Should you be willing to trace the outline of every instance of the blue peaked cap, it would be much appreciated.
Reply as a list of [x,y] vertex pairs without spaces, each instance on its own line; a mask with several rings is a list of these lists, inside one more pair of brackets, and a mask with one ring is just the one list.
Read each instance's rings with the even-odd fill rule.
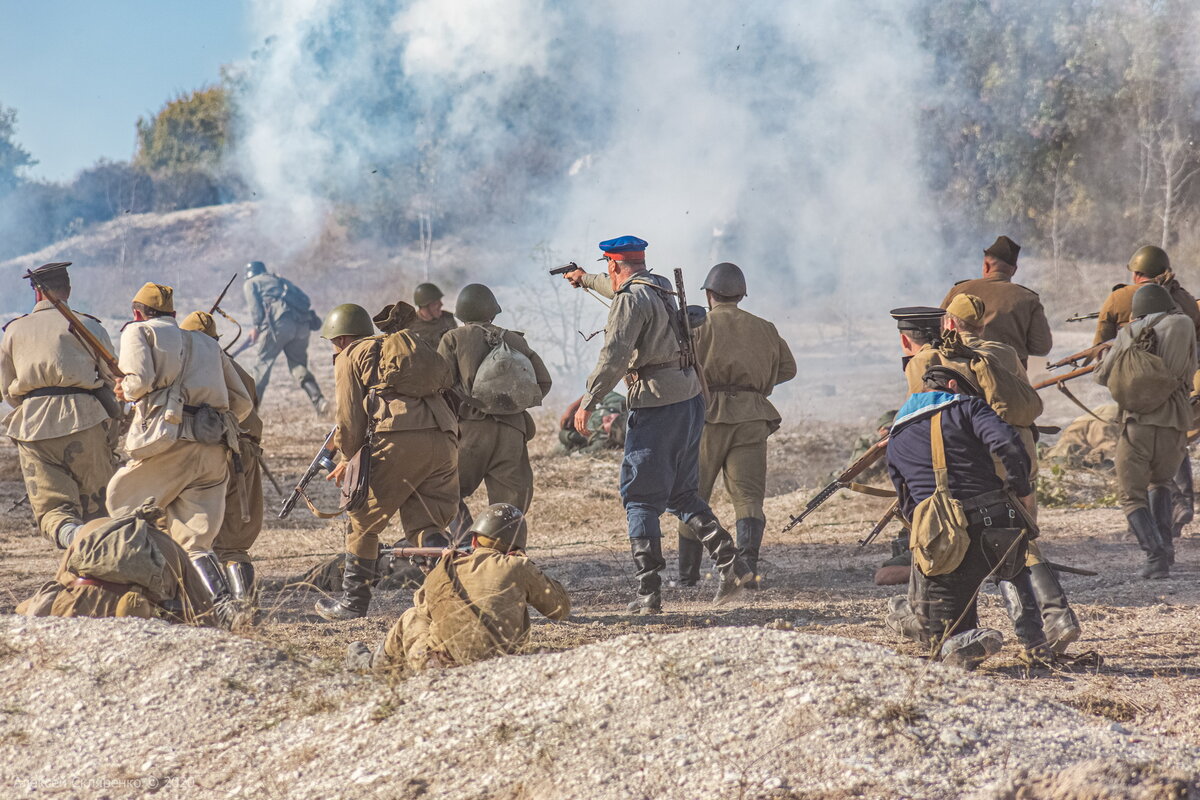
[[645,250],[648,246],[648,242],[636,236],[628,235],[600,242],[599,247],[603,252],[608,253],[641,252]]

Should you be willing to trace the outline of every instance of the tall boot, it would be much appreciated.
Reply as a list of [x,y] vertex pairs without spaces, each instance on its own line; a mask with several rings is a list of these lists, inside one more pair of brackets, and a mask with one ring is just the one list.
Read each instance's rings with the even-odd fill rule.
[[1146,556],[1146,561],[1140,573],[1142,578],[1157,579],[1169,577],[1169,565],[1162,544],[1162,539],[1150,510],[1145,508],[1139,508],[1127,515],[1130,528]]
[[1028,570],[1024,570],[1011,580],[998,582],[1006,611],[1011,620],[1016,637],[1028,654],[1043,658],[1047,655],[1048,646],[1037,601]]
[[703,547],[699,540],[681,533],[678,538],[678,558],[679,586],[692,587],[697,585],[700,575],[700,570],[703,558]]
[[457,543],[464,544],[469,544],[469,538],[465,535],[473,524],[473,517],[468,507],[463,500],[460,499],[457,512],[448,525],[448,530],[452,539]]
[[1029,567],[1031,586],[1042,616],[1042,625],[1047,643],[1057,653],[1061,653],[1081,636],[1081,627],[1078,619],[1068,602],[1065,592],[1054,570],[1047,563],[1039,562]]
[[631,553],[637,570],[635,576],[638,582],[638,597],[626,606],[630,614],[653,614],[661,612],[661,570],[666,567],[661,550],[661,538],[638,538],[630,539]]
[[1173,565],[1175,560],[1175,550],[1172,532],[1173,528],[1174,506],[1171,489],[1167,486],[1152,488],[1148,494],[1148,500],[1152,516],[1162,544],[1162,548],[1168,567]]
[[215,555],[210,552],[192,556],[191,563],[207,592],[212,604],[212,616],[216,625],[225,630],[231,630],[237,611],[225,575]]
[[1190,453],[1186,453],[1171,484],[1173,505],[1172,512],[1172,538],[1180,538],[1183,527],[1194,519],[1195,509],[1195,497],[1193,476]]
[[751,517],[736,520],[737,546],[747,566],[753,574],[752,579],[746,583],[747,588],[756,589],[760,587],[761,579],[759,575],[758,566],[760,551],[766,521]]
[[327,414],[329,407],[315,378],[310,372],[300,382],[300,387],[308,396],[312,404],[318,415],[323,416]]
[[714,603],[719,605],[729,601],[741,593],[744,583],[751,579],[753,574],[740,555],[732,538],[712,513],[708,512],[694,517],[687,523],[714,561],[720,577],[718,589],[714,598]]
[[317,601],[314,606],[316,613],[325,619],[333,621],[360,618],[367,614],[371,597],[371,583],[375,580],[376,559],[361,558],[352,554],[346,554],[342,584],[343,590],[340,596],[323,598]]
[[235,603],[247,612],[252,612],[257,606],[257,589],[254,566],[250,562],[230,561],[224,565],[232,597]]

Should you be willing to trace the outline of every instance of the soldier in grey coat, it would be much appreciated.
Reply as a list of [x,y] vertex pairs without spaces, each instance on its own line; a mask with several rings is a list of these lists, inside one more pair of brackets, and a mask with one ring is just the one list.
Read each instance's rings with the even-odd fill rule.
[[267,272],[263,261],[250,261],[246,269],[246,279],[243,289],[254,327],[249,334],[250,341],[260,344],[253,372],[258,397],[261,402],[268,384],[273,363],[280,354],[286,358],[290,372],[308,396],[318,414],[324,415],[329,407],[314,376],[308,367],[308,341],[310,332],[320,327],[320,320],[312,309],[308,296],[290,281]]

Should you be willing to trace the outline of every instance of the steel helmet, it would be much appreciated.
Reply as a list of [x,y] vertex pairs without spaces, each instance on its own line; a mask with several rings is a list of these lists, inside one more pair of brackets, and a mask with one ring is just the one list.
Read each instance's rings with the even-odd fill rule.
[[1160,247],[1149,245],[1136,250],[1128,264],[1128,269],[1132,272],[1138,273],[1149,277],[1158,277],[1170,269],[1170,261],[1167,253]]
[[501,309],[491,289],[482,284],[470,284],[462,289],[458,296],[454,315],[464,322],[488,322],[500,313]]
[[744,275],[739,266],[729,262],[723,262],[712,266],[701,288],[726,297],[742,297],[748,294]]
[[443,298],[444,294],[439,287],[432,283],[422,283],[417,286],[414,292],[414,296],[413,303],[416,308],[420,308],[435,302]]
[[1136,319],[1150,314],[1174,310],[1176,306],[1169,293],[1165,288],[1157,284],[1149,283],[1139,287],[1133,295],[1131,312],[1131,316]]
[[246,277],[250,278],[266,272],[266,268],[264,262],[256,260],[254,261],[250,261],[246,266]]
[[354,336],[358,338],[374,335],[374,324],[371,316],[362,306],[347,303],[339,305],[332,309],[326,317],[321,328],[321,338],[332,339],[341,336]]
[[479,545],[505,552],[525,549],[527,536],[527,528],[523,512],[515,506],[505,503],[497,503],[489,506],[468,530],[468,534],[475,536]]

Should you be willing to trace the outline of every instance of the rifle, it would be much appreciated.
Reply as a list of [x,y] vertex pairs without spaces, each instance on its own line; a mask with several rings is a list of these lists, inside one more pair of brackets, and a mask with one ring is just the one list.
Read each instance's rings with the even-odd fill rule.
[[1102,359],[1104,355],[1112,346],[1113,341],[1106,341],[1066,357],[1055,362],[1047,362],[1046,370],[1054,370],[1069,366],[1075,368],[1082,367]]
[[442,547],[417,547],[402,546],[398,547],[381,547],[379,553],[381,557],[388,556],[395,558],[439,558],[448,552],[452,552],[465,555],[471,553],[469,549]]
[[233,338],[223,349],[228,354],[230,349],[238,340],[242,335],[243,329],[239,322],[225,311],[220,305],[237,276],[236,272],[227,283],[210,309],[209,314],[219,314],[236,326],[237,332]]
[[290,514],[298,500],[303,497],[307,500],[305,493],[306,487],[317,474],[323,470],[327,473],[332,471],[336,466],[333,460],[336,450],[331,447],[331,442],[337,431],[336,425],[328,433],[320,449],[289,496],[284,502],[278,515],[278,519],[284,519]]
[[1066,319],[1065,322],[1075,322],[1098,319],[1099,315],[1099,312],[1094,312],[1087,314],[1076,314]]
[[883,516],[878,520],[867,536],[859,541],[856,549],[860,550],[872,542],[887,526],[893,519],[899,517],[900,507],[900,502],[898,497],[887,510]]
[[709,396],[709,390],[705,376],[696,356],[694,334],[689,317],[682,268],[675,268],[674,274],[678,304],[677,316],[680,334],[681,362],[681,367],[693,369],[700,383],[702,394],[707,404]]
[[[56,297],[52,291],[47,289],[41,279],[33,270],[29,270],[23,277],[29,280],[34,287],[66,318],[71,334],[91,351],[94,357],[115,377],[124,377],[126,373],[121,370],[116,359],[90,330],[78,318],[65,302]],[[56,262],[42,267],[58,266],[67,267],[73,262]]]
[[878,460],[886,451],[888,436],[884,438],[874,444],[856,461],[813,497],[808,502],[804,510],[798,515],[793,515],[788,524],[781,532],[786,533],[801,523],[809,515],[841,489],[852,487],[854,479]]

